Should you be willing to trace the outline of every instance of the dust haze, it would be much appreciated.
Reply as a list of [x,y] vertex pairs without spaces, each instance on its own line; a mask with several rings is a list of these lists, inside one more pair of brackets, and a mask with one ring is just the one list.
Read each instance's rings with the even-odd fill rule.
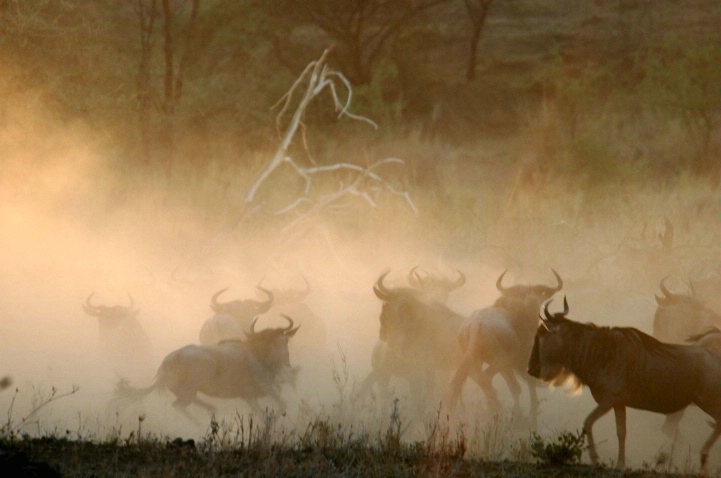
[[[221,225],[202,207],[168,198],[169,193],[154,181],[123,181],[113,151],[107,151],[101,134],[84,124],[54,124],[36,104],[19,105],[0,127],[0,149],[3,155],[0,176],[0,285],[0,375],[11,375],[14,386],[0,394],[0,407],[16,425],[55,390],[62,395],[78,385],[78,392],[51,402],[19,429],[26,434],[67,433],[99,438],[136,429],[141,415],[143,431],[172,436],[204,436],[207,427],[190,423],[171,406],[171,394],[155,394],[128,409],[116,410],[108,405],[118,379],[127,378],[135,385],[149,385],[163,356],[184,345],[197,342],[201,324],[212,315],[208,302],[215,291],[227,287],[225,298],[256,298],[256,284],[299,289],[306,277],[313,290],[306,303],[322,321],[321,327],[303,324],[291,344],[291,362],[302,369],[296,389],[283,390],[289,402],[286,426],[324,415],[362,423],[366,416],[338,410],[339,403],[370,370],[370,353],[377,338],[381,305],[371,287],[383,269],[390,268],[389,283],[404,285],[407,272],[415,266],[444,275],[460,269],[469,280],[451,295],[449,306],[464,314],[491,304],[496,297],[495,280],[506,268],[508,283],[553,283],[552,267],[563,276],[573,319],[605,325],[633,325],[650,334],[659,279],[668,275],[670,288],[684,293],[688,277],[701,276],[719,264],[718,246],[721,230],[716,193],[699,185],[678,183],[664,188],[620,184],[610,190],[583,191],[573,187],[572,178],[561,178],[539,189],[509,197],[517,173],[514,164],[501,172],[480,160],[480,181],[462,192],[471,203],[448,201],[420,190],[410,192],[421,213],[417,217],[404,202],[392,197],[375,209],[362,204],[349,215],[316,219],[312,226],[289,239],[280,232],[277,218]],[[81,305],[92,292],[97,303],[127,305],[130,294],[140,311],[138,318],[153,345],[153,362],[122,376],[108,363],[99,343],[97,320],[83,313]],[[540,434],[578,429],[594,404],[587,390],[575,397],[550,389],[542,392]],[[663,416],[629,411],[627,451],[631,467],[652,461],[671,446],[660,432]],[[494,427],[477,387],[469,382],[463,391],[468,429]],[[691,412],[682,421],[686,452],[693,460],[708,430],[703,413]],[[594,427],[604,461],[615,458],[615,431],[610,413]],[[402,415],[411,426],[409,434],[423,435],[425,416],[414,416],[404,408],[407,393],[402,382],[396,383]],[[243,401],[217,401],[220,420],[251,412]],[[508,450],[529,432],[508,427],[508,438],[496,438],[496,445]],[[390,403],[382,403],[370,420],[384,427],[392,411]],[[303,349],[304,335],[324,330],[324,345]],[[673,225],[673,248],[663,250],[667,217]],[[259,327],[283,323],[273,310],[258,321]],[[445,198],[452,198],[456,185],[446,177]],[[204,425],[211,418],[203,410],[190,408]],[[496,381],[505,403],[511,405],[504,382]],[[718,446],[712,453],[712,464],[720,463]],[[241,203],[224,203],[226,210],[243,207]],[[413,156],[413,147],[395,154]]]

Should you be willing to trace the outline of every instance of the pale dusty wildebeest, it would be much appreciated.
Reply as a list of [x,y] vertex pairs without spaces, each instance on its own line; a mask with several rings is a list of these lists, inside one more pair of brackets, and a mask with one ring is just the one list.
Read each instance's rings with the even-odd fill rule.
[[98,319],[99,338],[102,351],[107,357],[115,371],[123,376],[145,368],[152,358],[152,348],[150,340],[137,319],[139,309],[135,308],[134,300],[129,293],[130,304],[126,306],[117,305],[113,306],[96,305],[91,302],[94,295],[93,291],[82,306],[85,313]]
[[548,302],[544,305],[542,321],[537,330],[528,367],[529,374],[544,381],[556,384],[572,380],[578,388],[587,385],[598,405],[584,421],[583,430],[587,437],[591,462],[598,463],[598,457],[592,432],[593,423],[612,409],[615,413],[618,444],[617,467],[622,468],[625,464],[626,407],[668,414],[681,410],[691,404],[695,404],[714,419],[713,431],[701,448],[701,467],[705,470],[710,449],[721,434],[721,356],[709,343],[717,342],[708,337],[699,337],[698,345],[684,345],[664,343],[634,328],[626,327],[599,327],[593,324],[583,324],[567,319],[568,303],[564,297],[564,311],[551,315],[548,311]]
[[447,303],[450,292],[463,286],[466,282],[466,277],[461,271],[456,270],[458,277],[454,279],[449,278],[427,272],[420,273],[418,265],[409,272],[407,279],[410,285],[419,291],[425,300],[431,302]]
[[557,282],[556,286],[536,285],[517,285],[505,288],[502,283],[506,270],[497,279],[496,286],[501,295],[492,306],[474,311],[462,325],[458,334],[462,357],[451,382],[448,399],[449,408],[453,411],[461,394],[464,384],[469,376],[481,387],[492,410],[498,410],[501,404],[492,383],[493,377],[497,374],[501,374],[507,384],[513,398],[515,412],[520,412],[520,402],[521,388],[518,377],[522,378],[527,384],[529,392],[531,426],[535,426],[538,404],[535,380],[526,373],[528,355],[533,347],[533,338],[538,323],[537,314],[542,303],[551,297],[563,287],[563,281],[556,271],[552,270]]
[[379,339],[373,349],[371,360],[372,370],[360,385],[358,393],[361,397],[377,383],[386,389],[391,377],[397,376],[410,382],[412,395],[418,399],[426,398],[433,393],[438,381],[438,373],[446,374],[455,367],[460,357],[456,332],[465,318],[442,303],[424,301],[424,291],[415,288],[386,286],[383,282],[390,270],[386,270],[378,278],[373,288],[375,295],[383,302],[380,318]]
[[243,338],[245,333],[249,331],[254,318],[269,311],[274,301],[273,293],[259,286],[257,288],[267,296],[266,300],[260,301],[251,299],[222,302],[218,300],[219,296],[229,288],[224,288],[215,293],[211,298],[211,308],[215,314],[203,323],[199,334],[199,340],[201,344],[216,344],[224,340],[233,340]]
[[12,380],[10,376],[5,376],[0,379],[0,390],[4,390],[12,385]]
[[653,336],[661,341],[679,343],[685,342],[688,336],[702,331],[710,327],[721,327],[721,316],[706,305],[693,294],[685,295],[671,292],[665,285],[666,277],[660,281],[661,296],[655,295],[657,305],[653,325]]
[[158,370],[153,384],[144,388],[131,387],[126,381],[119,382],[115,398],[120,401],[138,400],[158,389],[168,389],[176,398],[173,405],[188,415],[186,408],[193,403],[209,411],[216,410],[213,405],[198,397],[199,393],[212,397],[225,399],[240,398],[246,401],[254,410],[258,410],[257,399],[270,396],[283,410],[286,405],[280,395],[280,387],[286,380],[292,383],[295,372],[291,367],[288,348],[289,339],[294,336],[298,329],[290,317],[284,316],[288,323],[286,328],[270,328],[255,332],[256,319],[252,323],[245,340],[229,340],[211,345],[187,345],[168,354],[163,360]]
[[[721,316],[707,306],[694,295],[692,286],[692,295],[685,295],[671,292],[665,285],[666,276],[660,282],[660,289],[663,295],[655,295],[657,309],[654,316],[653,329],[653,336],[662,342],[679,343],[685,343],[691,340],[695,340],[698,336],[688,337],[692,334],[699,334],[711,328],[721,326]],[[679,422],[684,414],[683,410],[667,416],[661,430],[667,435],[673,438],[677,432]],[[717,350],[721,353],[721,347]]]

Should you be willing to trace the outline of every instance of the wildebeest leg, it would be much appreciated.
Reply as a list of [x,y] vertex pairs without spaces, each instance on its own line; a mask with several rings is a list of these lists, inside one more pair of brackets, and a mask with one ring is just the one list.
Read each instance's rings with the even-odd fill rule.
[[601,417],[613,408],[613,406],[609,404],[599,404],[587,417],[584,422],[583,430],[588,440],[589,454],[591,461],[594,465],[598,463],[598,455],[592,433],[593,424]]
[[521,414],[520,398],[521,392],[521,387],[516,376],[514,371],[510,369],[501,370],[500,373],[506,382],[513,399],[514,403],[513,409],[513,413],[519,415]]
[[714,427],[713,431],[711,435],[704,444],[701,449],[701,470],[705,472],[707,466],[709,451],[721,434],[721,422],[717,417]]
[[616,466],[619,470],[625,468],[625,450],[626,428],[626,407],[622,405],[616,405],[614,409],[618,442],[618,456]]
[[451,411],[455,410],[459,398],[462,392],[463,387],[473,366],[473,358],[466,354],[461,362],[451,381],[448,399],[447,398],[448,406]]
[[477,366],[472,376],[473,380],[481,387],[487,399],[489,408],[495,411],[500,410],[502,406],[492,382],[493,377],[499,372],[497,368],[490,364],[485,370],[481,370]]
[[665,416],[664,424],[662,426],[662,432],[670,438],[674,440],[677,436],[679,423],[684,414],[685,409],[682,410]]
[[521,372],[521,376],[526,382],[529,393],[529,417],[530,421],[529,425],[532,430],[535,430],[539,413],[538,406],[537,383],[535,379],[524,372]]

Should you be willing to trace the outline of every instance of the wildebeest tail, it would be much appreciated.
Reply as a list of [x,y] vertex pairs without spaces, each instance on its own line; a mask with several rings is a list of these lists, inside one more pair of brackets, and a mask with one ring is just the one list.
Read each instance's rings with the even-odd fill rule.
[[116,385],[114,393],[113,400],[117,402],[139,401],[156,389],[157,383],[155,382],[151,385],[147,387],[134,387],[130,385],[127,379],[121,379]]

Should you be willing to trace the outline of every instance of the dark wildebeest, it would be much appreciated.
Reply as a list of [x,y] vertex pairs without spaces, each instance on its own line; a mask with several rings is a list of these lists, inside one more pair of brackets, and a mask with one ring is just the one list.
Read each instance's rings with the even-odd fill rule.
[[598,327],[593,324],[583,324],[567,319],[568,303],[564,297],[564,311],[551,315],[548,311],[548,302],[544,305],[542,321],[537,330],[528,367],[529,374],[544,381],[558,384],[572,379],[577,387],[588,386],[598,405],[584,421],[583,428],[588,440],[590,458],[594,464],[599,461],[592,433],[593,423],[612,409],[615,413],[618,444],[617,467],[622,468],[625,464],[626,407],[668,414],[681,410],[694,403],[715,420],[712,433],[701,449],[701,468],[706,468],[709,451],[721,433],[721,356],[716,350],[711,337],[699,337],[698,345],[681,345],[664,343],[634,328],[626,327]]
[[270,396],[283,410],[285,404],[279,393],[280,385],[286,381],[292,381],[295,373],[290,364],[288,345],[289,340],[297,331],[291,318],[284,316],[288,323],[288,327],[267,329],[255,332],[256,319],[252,323],[245,340],[229,340],[211,345],[187,345],[170,353],[163,359],[152,385],[144,388],[131,387],[125,380],[120,382],[116,391],[116,400],[123,401],[140,399],[157,389],[169,389],[175,397],[174,405],[192,419],[186,409],[191,403],[214,412],[215,406],[197,397],[198,393],[217,398],[240,398],[246,401],[254,410],[258,410],[257,399]]
[[[692,334],[699,334],[708,329],[721,326],[721,316],[708,307],[693,294],[685,295],[671,292],[665,285],[666,276],[660,282],[660,289],[663,295],[654,295],[658,306],[654,316],[652,336],[663,342],[678,343],[685,343],[698,336],[688,337]],[[679,422],[684,414],[683,410],[667,416],[661,430],[670,437],[675,437]]]
[[385,286],[383,280],[391,270],[386,270],[378,278],[373,288],[375,295],[383,302],[380,318],[379,339],[373,349],[371,360],[372,370],[360,385],[358,393],[362,397],[376,382],[386,389],[391,377],[396,376],[406,379],[410,383],[413,396],[419,400],[433,393],[437,382],[437,374],[450,372],[460,358],[457,339],[457,332],[464,318],[443,304],[424,300],[424,291],[414,288]]
[[117,305],[113,306],[95,305],[91,302],[94,295],[93,291],[82,306],[85,313],[98,319],[99,338],[102,351],[108,358],[111,365],[118,374],[125,375],[144,369],[152,358],[152,348],[150,340],[137,319],[139,309],[135,308],[134,300],[129,293],[130,304],[126,306]]
[[259,290],[265,293],[267,299],[263,301],[249,299],[220,302],[217,298],[229,288],[221,289],[211,297],[211,308],[215,315],[203,323],[199,334],[200,344],[216,344],[224,340],[234,340],[243,338],[244,334],[248,332],[255,317],[268,312],[273,304],[274,298],[272,293],[258,285]]
[[518,375],[526,382],[529,390],[531,426],[535,426],[538,404],[535,381],[526,372],[528,355],[533,347],[533,339],[538,322],[537,315],[541,304],[563,288],[563,281],[556,271],[552,270],[557,282],[556,286],[536,285],[519,285],[504,287],[502,283],[506,270],[497,279],[496,286],[501,295],[492,306],[474,311],[462,325],[458,334],[462,356],[450,386],[448,401],[450,409],[454,409],[469,375],[482,389],[492,410],[500,409],[500,403],[491,381],[496,374],[501,374],[507,384],[514,401],[514,411],[520,412],[521,387],[518,381]]

